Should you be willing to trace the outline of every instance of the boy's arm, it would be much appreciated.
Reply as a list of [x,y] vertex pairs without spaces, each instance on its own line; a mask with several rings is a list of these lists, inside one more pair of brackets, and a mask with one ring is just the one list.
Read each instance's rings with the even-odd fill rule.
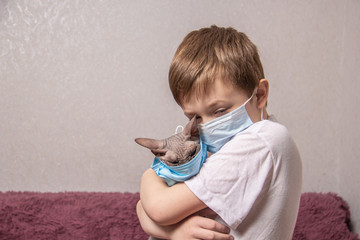
[[151,169],[147,169],[143,175],[141,182],[140,193],[142,206],[148,217],[158,224],[161,225],[171,225],[177,223],[185,218],[198,211],[207,207],[200,199],[196,197],[184,183],[178,183],[170,187]]
[[[230,230],[228,227],[219,223],[212,219],[195,214],[186,218],[180,222],[176,224],[168,226],[161,226],[152,221],[146,214],[143,208],[140,200],[137,204],[137,214],[142,227],[145,232],[149,235],[157,238],[164,239],[182,240],[185,239],[201,239],[208,240],[212,239],[227,240],[233,240],[234,238],[229,234]],[[206,217],[208,214],[213,215],[209,211],[205,211],[203,213]]]
[[171,232],[171,226],[161,226],[152,221],[147,215],[144,210],[142,206],[141,200],[139,200],[137,204],[136,209],[137,215],[142,228],[148,235],[158,238],[162,239],[166,239],[170,238]]

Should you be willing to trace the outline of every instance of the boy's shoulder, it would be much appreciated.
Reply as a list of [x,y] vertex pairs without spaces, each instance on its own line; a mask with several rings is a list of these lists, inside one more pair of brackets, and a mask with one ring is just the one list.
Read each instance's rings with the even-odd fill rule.
[[274,115],[270,115],[268,119],[266,120],[260,121],[256,123],[253,125],[253,129],[248,129],[251,131],[248,133],[259,135],[260,137],[271,138],[290,138],[290,134],[287,128],[276,119]]
[[266,120],[260,121],[255,123],[247,129],[241,134],[236,135],[235,137],[238,141],[252,143],[269,147],[271,149],[278,148],[279,146],[286,147],[293,144],[293,140],[288,130],[285,126],[278,122],[276,118],[272,115]]
[[257,125],[255,123],[253,131],[257,138],[263,142],[275,156],[281,153],[281,155],[291,155],[298,151],[294,140],[291,135],[286,126],[277,121],[277,120],[274,116],[270,116],[268,120],[262,121]]

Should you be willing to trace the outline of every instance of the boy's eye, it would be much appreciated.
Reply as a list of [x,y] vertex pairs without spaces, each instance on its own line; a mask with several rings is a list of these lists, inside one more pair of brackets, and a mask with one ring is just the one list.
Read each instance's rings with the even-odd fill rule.
[[220,116],[225,114],[226,113],[226,109],[222,108],[217,110],[216,110],[214,114],[216,115],[214,116]]

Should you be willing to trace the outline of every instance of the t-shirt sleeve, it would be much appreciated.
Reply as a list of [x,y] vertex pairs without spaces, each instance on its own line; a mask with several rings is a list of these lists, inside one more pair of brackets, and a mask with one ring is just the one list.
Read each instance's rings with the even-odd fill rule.
[[256,202],[261,200],[265,192],[268,191],[272,179],[273,165],[273,157],[271,152],[265,141],[256,135],[239,134],[221,148],[218,152],[207,159],[200,171],[198,175],[184,182],[194,194],[210,208],[214,211],[231,227],[235,229],[246,217]]

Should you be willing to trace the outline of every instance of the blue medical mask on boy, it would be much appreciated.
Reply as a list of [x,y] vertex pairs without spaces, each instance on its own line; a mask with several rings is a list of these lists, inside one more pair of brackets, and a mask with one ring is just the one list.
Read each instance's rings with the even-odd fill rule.
[[170,186],[171,186],[178,182],[183,182],[189,179],[195,175],[199,172],[202,165],[205,161],[207,157],[207,147],[200,138],[200,149],[196,156],[190,161],[182,165],[176,166],[169,166],[164,163],[159,159],[156,156],[151,167],[159,177],[160,177]]
[[238,133],[243,131],[253,124],[253,123],[246,110],[245,105],[253,98],[255,91],[252,95],[246,102],[236,109],[226,114],[216,118],[204,124],[199,124],[198,129],[199,129],[200,137],[207,146],[208,152],[215,153],[234,136]]

